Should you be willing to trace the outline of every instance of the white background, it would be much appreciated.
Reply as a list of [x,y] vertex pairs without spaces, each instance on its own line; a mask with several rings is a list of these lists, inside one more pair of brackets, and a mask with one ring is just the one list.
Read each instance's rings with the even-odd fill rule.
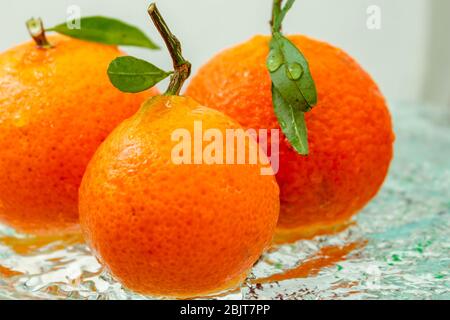
[[[391,101],[418,102],[425,100],[437,104],[449,104],[450,68],[450,0],[297,0],[284,25],[285,33],[300,33],[324,40],[341,47],[353,56],[372,74],[384,93]],[[194,71],[216,53],[222,49],[246,40],[255,34],[269,33],[271,0],[158,0],[157,4],[174,32],[183,42],[185,55],[194,65]],[[66,21],[68,6],[79,5],[83,16],[102,15],[119,18],[142,28],[158,43],[163,44],[145,12],[150,0],[8,0],[0,0],[0,51],[29,39],[23,23],[32,16],[41,16],[48,27]],[[126,48],[127,52],[148,59],[160,67],[171,68],[166,51],[156,52]],[[369,30],[366,25],[368,16],[366,10],[371,5],[378,5],[381,9],[381,30]]]

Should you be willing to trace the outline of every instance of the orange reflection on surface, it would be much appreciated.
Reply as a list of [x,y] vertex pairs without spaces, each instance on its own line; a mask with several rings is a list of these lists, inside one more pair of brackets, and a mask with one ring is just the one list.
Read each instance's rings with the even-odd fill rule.
[[52,244],[56,250],[64,249],[66,246],[81,243],[83,243],[83,239],[81,235],[67,235],[69,236],[49,237],[33,237],[19,238],[11,236],[12,237],[0,237],[0,244],[4,245],[8,247],[18,254],[24,255],[29,254],[48,245]]
[[364,247],[368,241],[362,241],[349,244],[343,247],[333,246],[325,247],[320,250],[317,255],[295,267],[282,273],[275,274],[269,277],[252,280],[252,283],[257,284],[255,283],[261,284],[299,278],[304,278],[317,275],[323,268],[332,266],[344,260],[348,254],[355,250]]
[[23,273],[16,271],[13,270],[9,268],[5,267],[1,265],[0,266],[0,275],[5,278],[10,278],[16,276],[22,275]]

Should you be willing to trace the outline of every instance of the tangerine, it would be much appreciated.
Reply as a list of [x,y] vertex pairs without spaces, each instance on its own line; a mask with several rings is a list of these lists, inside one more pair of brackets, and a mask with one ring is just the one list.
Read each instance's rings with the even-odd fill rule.
[[[204,130],[212,129],[225,135],[227,129],[241,129],[236,122],[217,111],[202,106],[191,98],[176,96],[159,96],[147,101],[136,115],[119,125],[99,148],[90,163],[82,182],[80,190],[80,222],[86,239],[99,259],[119,281],[132,290],[149,295],[183,298],[207,295],[236,287],[244,280],[249,270],[272,240],[279,213],[279,188],[273,175],[260,175],[264,162],[237,164],[215,163],[179,164],[174,161],[173,151],[177,144],[171,138],[176,130],[186,130],[195,137],[195,123],[200,121]],[[255,140],[249,139],[244,152],[248,153],[258,147]],[[188,154],[195,158],[195,149]],[[219,144],[225,148],[226,141]]]
[[[331,231],[344,224],[375,196],[386,177],[393,154],[394,137],[391,119],[386,103],[376,84],[357,62],[342,50],[328,44],[304,36],[294,35],[288,37],[302,52],[308,61],[318,92],[318,103],[311,112],[306,113],[310,154],[305,157],[296,153],[283,135],[280,145],[280,169],[277,175],[281,196],[281,208],[277,234],[277,242],[284,242]],[[263,129],[280,128],[273,110],[270,76],[266,66],[270,36],[257,36],[244,43],[220,53],[199,70],[187,90],[187,95],[204,104],[223,112],[236,120],[246,128]]]
[[78,190],[86,165],[98,146],[118,123],[134,114],[145,99],[151,94],[156,94],[155,90],[137,95],[123,94],[111,85],[106,72],[110,61],[123,53],[115,47],[77,40],[59,35],[49,36],[49,40],[53,47],[49,49],[38,48],[32,40],[0,54],[0,221],[8,224],[20,231],[37,234],[47,234],[76,232],[78,228]]

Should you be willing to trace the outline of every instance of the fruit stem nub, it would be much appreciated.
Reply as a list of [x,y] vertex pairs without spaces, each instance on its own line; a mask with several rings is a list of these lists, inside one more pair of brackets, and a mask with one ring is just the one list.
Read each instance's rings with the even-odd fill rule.
[[189,61],[185,60],[182,54],[181,43],[171,32],[159,11],[154,2],[148,7],[148,12],[152,20],[162,37],[168,49],[173,61],[174,69],[174,73],[171,78],[170,83],[165,95],[179,95],[179,94],[184,83],[190,75],[191,71],[191,64]]
[[27,28],[30,35],[33,39],[39,48],[51,48],[52,46],[48,41],[46,37],[42,19],[40,18],[30,18],[26,23]]

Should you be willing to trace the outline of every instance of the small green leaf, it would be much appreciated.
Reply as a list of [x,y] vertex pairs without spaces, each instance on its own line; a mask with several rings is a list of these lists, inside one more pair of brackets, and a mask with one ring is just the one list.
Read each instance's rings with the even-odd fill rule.
[[309,153],[308,144],[307,131],[304,112],[288,103],[284,98],[276,87],[272,85],[272,94],[275,113],[277,117],[282,130],[288,140],[292,146],[299,154],[306,155]]
[[281,26],[285,17],[288,12],[292,7],[295,1],[296,0],[287,0],[286,4],[282,8],[282,0],[274,0],[273,16],[272,21],[272,28],[274,32],[278,32],[281,30]]
[[146,90],[152,87],[173,73],[162,70],[150,63],[146,61],[129,56],[124,56],[117,58],[110,63],[107,73],[111,82],[115,87],[124,92],[134,93]]
[[98,16],[80,18],[80,28],[69,28],[66,22],[46,30],[49,31],[54,31],[78,39],[112,45],[132,46],[148,48],[149,49],[158,49],[159,47],[142,32],[142,31],[135,27],[115,19]]
[[[313,106],[317,103],[317,94],[314,82],[310,72],[308,63],[303,55],[294,44],[280,33],[275,33],[270,44],[270,52],[267,65],[271,75],[272,82],[286,101],[293,107],[305,112],[310,111]],[[269,66],[272,61],[281,61],[281,67],[276,69]]]
[[[308,63],[303,55],[293,43],[286,38],[279,32],[275,32],[270,43],[270,52],[267,61],[267,68],[270,72],[272,83],[272,96],[275,113],[279,121],[282,130],[288,140],[294,149],[300,154],[307,155],[309,151],[308,146],[307,131],[304,113],[310,111],[317,102],[317,94],[315,85],[310,72]],[[285,14],[292,5],[294,1],[290,1],[286,5]]]
[[280,20],[280,26],[284,20],[285,17],[289,10],[291,9],[293,5],[296,0],[287,0],[287,1],[282,10],[281,9]]

